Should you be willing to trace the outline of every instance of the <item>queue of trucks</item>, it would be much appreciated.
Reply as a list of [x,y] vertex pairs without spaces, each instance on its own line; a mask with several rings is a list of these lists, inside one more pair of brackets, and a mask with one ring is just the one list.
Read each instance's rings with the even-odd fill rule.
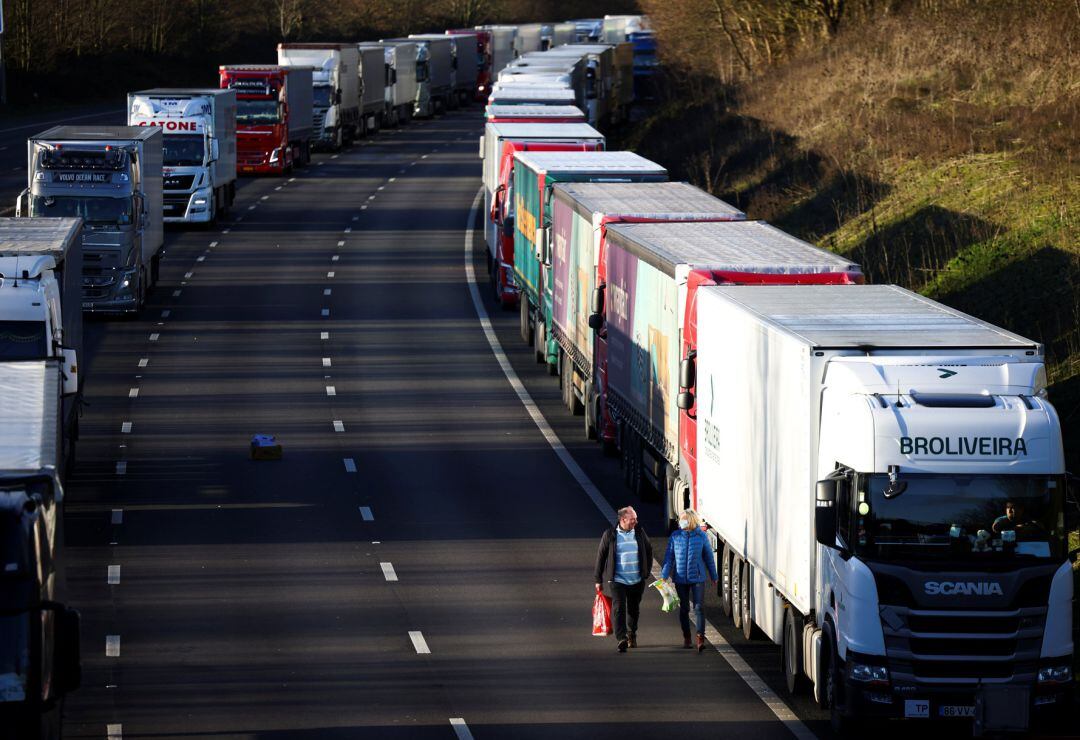
[[[1048,399],[1043,346],[896,286],[868,285],[857,262],[795,238],[686,183],[668,182],[666,169],[631,153],[606,151],[603,127],[618,119],[619,90],[649,89],[655,46],[645,18],[613,17],[577,24],[578,45],[523,54],[496,76],[482,142],[486,255],[494,297],[505,308],[519,310],[521,339],[560,385],[567,412],[583,416],[583,433],[619,459],[625,483],[635,494],[660,500],[670,527],[687,507],[700,514],[721,576],[717,588],[722,613],[749,639],[761,633],[780,646],[783,676],[790,692],[808,691],[839,732],[862,737],[866,718],[963,719],[979,734],[1023,730],[1068,711],[1073,690],[1073,574],[1069,535],[1080,523],[1071,477],[1065,472],[1060,419]],[[614,72],[617,48],[631,41],[630,75]],[[571,63],[586,63],[584,107]]]

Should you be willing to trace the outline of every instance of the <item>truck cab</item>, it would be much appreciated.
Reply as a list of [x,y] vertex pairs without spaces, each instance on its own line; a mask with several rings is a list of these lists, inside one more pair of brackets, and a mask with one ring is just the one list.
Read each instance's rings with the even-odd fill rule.
[[60,703],[66,694],[77,689],[81,681],[79,646],[79,613],[56,601],[59,482],[48,470],[32,475],[0,474],[0,556],[3,566],[0,576],[0,695],[0,723],[12,737],[40,740],[61,738]]
[[[286,174],[295,166],[309,162],[313,101],[310,68],[293,68],[307,72],[293,78],[289,68],[276,65],[233,65],[219,67],[221,89],[235,89],[237,97],[237,168],[242,173]],[[293,105],[304,109],[293,111]]]

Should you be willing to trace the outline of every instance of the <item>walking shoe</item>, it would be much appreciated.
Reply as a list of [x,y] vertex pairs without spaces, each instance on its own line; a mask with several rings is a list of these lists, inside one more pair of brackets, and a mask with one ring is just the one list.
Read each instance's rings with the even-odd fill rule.
[[636,633],[632,633],[629,635],[628,644],[628,648],[638,648]]
[[684,640],[683,645],[683,649],[688,649],[692,647],[691,640],[691,636],[690,632],[685,632],[683,635]]
[[704,650],[705,646],[705,640],[704,635],[698,634],[697,637],[697,650],[700,654]]
[[623,639],[618,642],[617,648],[618,652],[623,653],[627,652],[628,642],[626,639]]

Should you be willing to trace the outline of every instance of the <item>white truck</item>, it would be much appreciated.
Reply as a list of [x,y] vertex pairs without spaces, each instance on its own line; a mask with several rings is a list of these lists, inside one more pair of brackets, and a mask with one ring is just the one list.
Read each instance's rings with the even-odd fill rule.
[[461,32],[445,35],[450,40],[452,55],[452,86],[457,106],[464,106],[473,100],[478,83],[479,67],[477,62],[478,46],[478,38],[476,33]]
[[526,24],[517,26],[517,30],[514,41],[514,48],[515,56],[519,56],[531,52],[537,52],[542,50],[542,42],[541,37],[542,29],[542,25],[538,23]]
[[453,58],[452,39],[444,34],[414,34],[407,38],[418,45],[417,74],[418,89],[414,114],[418,117],[429,117],[456,107],[453,82]]
[[517,33],[517,27],[510,25],[486,25],[476,27],[477,29],[489,32],[491,36],[491,66],[490,73],[493,78],[507,65],[515,58],[515,37]]
[[57,126],[28,139],[28,188],[20,194],[15,213],[34,217],[79,217],[83,219],[82,310],[105,313],[135,313],[142,309],[148,293],[157,280],[164,245],[162,185],[162,131],[157,127],[123,126]]
[[280,43],[277,48],[278,64],[284,66],[312,66],[314,147],[336,151],[360,135],[361,129],[359,82],[359,51],[354,43],[297,43]]
[[0,218],[0,364],[12,362],[41,362],[57,368],[56,398],[49,402],[55,413],[56,439],[49,442],[57,448],[51,463],[62,478],[73,460],[78,431],[78,415],[82,384],[78,364],[83,355],[82,330],[82,278],[83,224],[80,218]]
[[235,199],[237,173],[236,94],[235,90],[155,88],[127,94],[128,125],[158,127],[163,133],[163,218],[165,222],[194,223],[213,222],[228,211]]
[[412,116],[417,97],[417,67],[418,45],[411,41],[387,41],[383,42],[363,42],[357,45],[361,48],[378,48],[383,50],[385,67],[385,101],[384,124],[393,127],[409,120]]
[[1026,729],[1036,715],[1071,708],[1073,645],[1073,576],[1067,537],[1076,519],[1068,497],[1059,417],[1047,399],[1043,346],[895,286],[848,286],[711,286],[697,291],[696,342],[682,356],[679,406],[683,415],[696,409],[697,507],[719,551],[722,603],[747,635],[755,625],[782,648],[784,673],[793,691],[809,677],[816,701],[832,712],[834,728],[843,732],[865,717],[973,718],[976,733]]
[[384,118],[387,70],[385,60],[385,51],[381,48],[358,45],[360,112],[362,133],[366,135],[376,131],[384,125]]

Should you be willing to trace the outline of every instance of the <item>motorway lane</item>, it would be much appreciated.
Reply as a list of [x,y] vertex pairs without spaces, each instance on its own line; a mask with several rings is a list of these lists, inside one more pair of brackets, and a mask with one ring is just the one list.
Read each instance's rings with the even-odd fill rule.
[[[687,736],[786,737],[788,733],[718,654],[681,651],[674,617],[659,614],[657,597],[647,596],[640,650],[624,657],[588,633],[592,559],[604,519],[544,442],[503,377],[479,329],[462,270],[463,227],[478,184],[478,115],[470,112],[388,133],[335,157],[324,155],[296,179],[247,180],[236,205],[237,222],[216,230],[170,232],[162,283],[140,319],[91,323],[80,469],[69,487],[67,530],[71,598],[84,612],[85,687],[68,701],[69,737],[103,737],[108,725],[120,724],[126,737],[341,737],[372,736],[453,737],[450,718],[463,717],[476,737],[653,736],[676,729]],[[249,462],[245,443],[254,432],[275,433],[286,446],[282,462]],[[610,460],[596,479],[616,507],[626,502]],[[420,632],[431,654],[418,654],[409,632]],[[109,635],[119,636],[119,655],[105,654]],[[643,506],[655,530],[659,514]]]

